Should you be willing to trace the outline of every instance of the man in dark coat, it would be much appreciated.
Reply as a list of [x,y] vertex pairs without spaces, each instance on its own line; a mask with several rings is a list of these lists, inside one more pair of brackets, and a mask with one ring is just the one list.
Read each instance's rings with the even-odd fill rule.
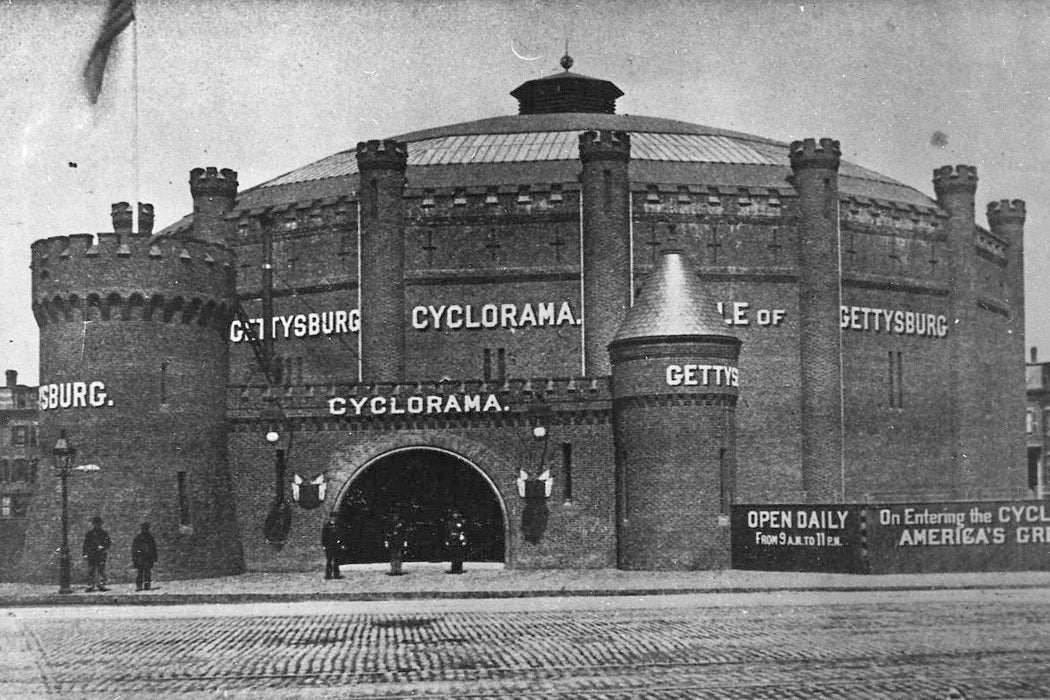
[[458,511],[453,510],[449,518],[446,542],[446,548],[449,554],[451,565],[450,570],[446,573],[455,574],[463,574],[463,564],[467,554],[468,544],[464,519]]
[[333,515],[328,518],[322,529],[321,543],[325,551],[326,558],[325,579],[342,579],[339,566],[345,558],[345,554],[349,547],[348,534],[345,525]]
[[82,551],[88,565],[88,575],[92,584],[85,590],[89,592],[97,591],[107,591],[105,570],[108,551],[112,544],[110,536],[102,527],[103,518],[96,516],[92,519],[93,527],[85,535]]
[[390,557],[390,570],[388,575],[397,576],[402,575],[402,560],[407,544],[407,529],[399,514],[394,513],[391,517],[385,538],[384,543]]
[[151,590],[151,571],[158,558],[156,542],[150,532],[150,526],[148,522],[142,524],[140,533],[136,535],[132,542],[131,553],[132,564],[137,571],[136,580],[136,591]]

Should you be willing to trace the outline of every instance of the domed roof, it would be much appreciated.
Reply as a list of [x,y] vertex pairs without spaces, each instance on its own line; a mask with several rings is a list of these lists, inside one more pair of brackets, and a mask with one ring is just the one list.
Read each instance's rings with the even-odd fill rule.
[[[523,113],[436,127],[390,137],[408,144],[407,184],[414,189],[541,184],[575,181],[579,176],[578,137],[586,130],[612,130],[630,132],[632,145],[629,177],[635,183],[716,187],[731,192],[739,188],[754,194],[765,194],[771,190],[790,189],[789,143],[768,138],[665,118],[597,112],[589,100],[597,93],[614,100],[622,92],[610,82],[567,71],[528,82],[513,91],[519,96]],[[318,198],[337,197],[357,192],[356,152],[350,148],[296,169],[240,193],[237,204],[241,210]],[[844,160],[839,170],[839,188],[841,196],[901,204],[920,210],[937,210],[936,202],[914,188]],[[573,87],[560,96],[562,107],[576,111],[539,111],[535,90],[552,83]],[[524,98],[533,100],[529,109]]]

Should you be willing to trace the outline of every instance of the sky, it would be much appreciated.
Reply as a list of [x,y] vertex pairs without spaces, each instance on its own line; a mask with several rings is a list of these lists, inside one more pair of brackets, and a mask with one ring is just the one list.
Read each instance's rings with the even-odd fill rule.
[[51,236],[111,230],[110,204],[122,200],[154,203],[158,230],[192,210],[187,176],[193,167],[227,167],[238,171],[242,190],[365,140],[463,121],[516,113],[517,103],[508,93],[524,81],[554,73],[568,41],[576,72],[613,81],[627,94],[618,101],[618,112],[671,118],[783,140],[825,136],[840,140],[844,157],[932,195],[931,171],[945,164],[971,164],[978,168],[977,221],[984,226],[987,201],[1026,199],[1026,344],[1046,349],[1040,359],[1050,359],[1050,321],[1040,302],[1050,289],[1050,245],[1044,240],[1050,214],[1050,3],[991,0],[948,2],[769,2],[505,0],[415,1],[137,0],[136,21],[115,43],[98,104],[89,104],[79,76],[105,13],[106,0],[0,0],[0,338],[0,367],[18,370],[20,384],[37,383],[38,336],[31,310],[30,243]]

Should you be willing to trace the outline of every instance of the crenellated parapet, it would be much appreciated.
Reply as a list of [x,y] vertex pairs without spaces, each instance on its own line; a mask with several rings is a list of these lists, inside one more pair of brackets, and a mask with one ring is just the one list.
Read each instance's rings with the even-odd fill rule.
[[943,199],[943,195],[951,193],[964,193],[975,194],[978,182],[977,167],[961,164],[956,166],[946,165],[933,170],[933,182],[936,195],[939,201]]
[[142,235],[152,235],[155,220],[154,211],[154,205],[150,203],[139,203],[138,207],[139,217],[139,233]]
[[881,235],[891,234],[903,237],[925,239],[940,239],[944,237],[942,227],[947,215],[938,207],[873,198],[857,195],[848,195],[840,198],[840,221],[844,228],[851,231]]
[[358,143],[356,149],[356,156],[359,170],[380,169],[396,169],[403,170],[407,167],[408,151],[406,144],[392,139],[385,140],[372,140]]
[[219,169],[215,167],[199,168],[191,169],[189,182],[192,196],[195,199],[199,197],[216,197],[234,199],[237,195],[238,185],[237,172],[227,168]]
[[[433,188],[408,187],[405,191],[406,213],[430,223],[440,220],[449,223],[499,217],[501,221],[512,221],[514,216],[567,212],[575,216],[578,208],[577,194],[581,188],[578,181],[562,182],[542,182],[519,184],[454,186]],[[526,217],[521,223],[529,221]]]
[[1026,206],[1025,201],[1020,199],[1008,200],[1004,200],[989,202],[987,206],[987,217],[989,225],[994,231],[1003,225],[1024,225],[1026,218]]
[[128,202],[119,202],[111,204],[111,218],[114,232],[119,234],[126,235],[132,233],[133,223],[132,210]]
[[612,131],[604,130],[600,132],[589,131],[581,133],[579,137],[579,153],[581,161],[585,162],[605,160],[613,160],[626,161],[630,159],[631,144],[629,133],[622,131]]
[[631,182],[630,187],[635,211],[648,214],[670,216],[689,216],[701,221],[716,220],[730,224],[743,223],[770,223],[788,216],[783,205],[785,199],[793,199],[796,195],[795,190],[788,187],[776,188],[717,185]]
[[141,319],[160,321],[179,320],[224,328],[233,298],[232,251],[225,246],[192,239],[122,235],[115,233],[100,233],[97,237],[90,234],[78,234],[38,240],[31,246],[31,261],[34,313],[40,326],[63,321]]
[[818,140],[811,138],[795,141],[790,144],[789,153],[792,170],[796,170],[815,168],[837,170],[839,166],[841,156],[840,141],[829,138],[822,138]]

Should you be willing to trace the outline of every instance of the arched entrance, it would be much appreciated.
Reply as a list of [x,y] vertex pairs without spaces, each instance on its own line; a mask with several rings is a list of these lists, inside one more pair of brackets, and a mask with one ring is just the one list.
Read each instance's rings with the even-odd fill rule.
[[408,527],[409,545],[405,561],[447,561],[444,544],[447,520],[452,510],[457,510],[464,519],[470,544],[468,561],[504,563],[505,557],[506,513],[495,487],[479,469],[461,457],[442,449],[423,447],[400,448],[381,456],[358,471],[344,490],[338,509],[348,525],[352,540],[347,563],[354,564],[388,561],[388,556],[383,543],[384,533],[391,514],[397,512]]

